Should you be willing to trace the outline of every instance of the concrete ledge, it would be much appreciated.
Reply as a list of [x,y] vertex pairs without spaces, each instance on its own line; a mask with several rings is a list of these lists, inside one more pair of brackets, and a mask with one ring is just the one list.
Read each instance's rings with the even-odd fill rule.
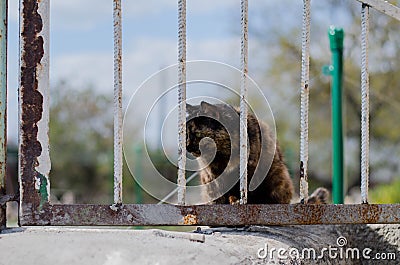
[[[275,226],[263,227],[255,226],[244,228],[203,228],[196,233],[174,232],[156,229],[144,230],[100,228],[34,227],[7,229],[0,234],[0,245],[1,253],[7,253],[0,256],[0,264],[26,264],[27,260],[32,264],[103,264],[107,265],[118,264],[255,264],[400,264],[400,225],[311,225],[307,226]],[[329,258],[328,253],[319,259],[314,260],[297,258],[279,258],[276,251],[271,259],[267,256],[263,259],[264,251],[267,247],[270,252],[272,248],[289,250],[296,248],[301,252],[304,248],[310,249],[314,248],[319,255],[321,248],[336,247],[338,256],[340,248],[337,241],[339,237],[346,238],[346,244],[341,248],[357,248],[361,251],[365,248],[371,248],[370,256],[376,253],[395,253],[395,260],[376,260],[336,258]]]

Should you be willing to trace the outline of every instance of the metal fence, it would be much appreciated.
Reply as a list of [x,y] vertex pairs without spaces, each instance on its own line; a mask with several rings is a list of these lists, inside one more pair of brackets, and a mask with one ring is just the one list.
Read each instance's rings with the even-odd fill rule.
[[[20,68],[19,109],[20,128],[19,137],[19,159],[20,203],[19,221],[21,225],[255,225],[318,224],[378,223],[400,223],[400,205],[368,204],[369,122],[368,39],[369,9],[373,8],[400,21],[400,9],[384,1],[376,0],[358,0],[361,4],[361,34],[362,66],[361,75],[362,115],[361,188],[362,200],[361,204],[343,205],[310,205],[306,204],[280,205],[247,205],[247,141],[241,136],[240,162],[240,191],[241,196],[239,205],[200,205],[196,206],[184,205],[186,180],[184,169],[178,172],[178,205],[123,204],[122,195],[122,67],[121,0],[114,0],[114,119],[114,205],[54,205],[49,202],[50,186],[49,177],[50,165],[48,132],[49,128],[49,76],[48,72],[49,50],[49,0],[20,0]],[[301,95],[300,175],[300,197],[306,201],[308,194],[308,184],[307,177],[308,155],[309,70],[310,32],[311,15],[310,0],[303,0]],[[185,168],[186,156],[186,104],[186,0],[178,0],[179,43],[178,61],[179,145],[179,168]],[[247,109],[246,105],[247,89],[246,83],[248,48],[248,0],[241,0],[241,23],[242,27],[241,64],[242,75],[240,105],[240,136],[247,135]],[[1,125],[5,126],[6,60],[6,21],[7,0],[2,0],[0,8],[0,39],[1,43],[0,62],[1,107],[0,112]],[[0,144],[0,174],[4,177],[5,154],[5,137],[3,133]],[[2,176],[0,186],[4,185]],[[2,133],[6,131],[2,126]]]

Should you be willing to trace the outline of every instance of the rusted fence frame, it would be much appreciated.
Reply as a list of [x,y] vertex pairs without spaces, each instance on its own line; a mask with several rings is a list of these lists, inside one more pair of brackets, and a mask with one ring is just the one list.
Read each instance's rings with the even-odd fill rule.
[[128,204],[120,206],[117,210],[111,209],[110,205],[47,205],[41,210],[36,212],[33,216],[26,212],[21,218],[21,225],[31,226],[36,225],[67,226],[107,225],[124,226],[147,225],[215,225],[225,226],[236,225],[282,225],[305,224],[347,224],[400,223],[400,205],[378,205],[368,204],[346,205],[278,204],[254,205],[210,205],[188,206],[145,204]]
[[178,204],[185,205],[186,199],[186,137],[186,0],[178,0],[178,74],[178,143],[178,176],[177,180],[178,188]]
[[247,99],[248,91],[247,82],[248,76],[248,0],[241,0],[241,70],[240,93],[240,123],[239,132],[240,138],[239,147],[240,163],[239,167],[240,195],[240,204],[247,204],[248,188],[248,174],[247,170],[248,158],[248,144],[247,127],[248,123],[247,119],[248,113]]
[[[48,156],[48,113],[49,109],[48,102],[49,89],[48,82],[48,34],[49,0],[20,0],[21,29],[20,36],[21,41],[20,82],[19,96],[20,100],[20,165],[19,169],[20,183],[20,225],[27,225],[172,225],[277,225],[300,224],[336,224],[359,223],[400,223],[400,204],[386,205],[361,204],[353,205],[309,205],[305,204],[283,205],[214,205],[192,206],[122,204],[119,208],[112,205],[50,205],[49,200],[49,182],[48,175],[50,163]],[[381,11],[396,16],[396,11]],[[305,5],[310,2],[304,0]]]
[[122,11],[121,0],[113,0],[113,11],[114,33],[114,204],[118,205],[122,204],[122,181],[123,169],[122,130],[123,119],[122,110]]
[[7,34],[7,9],[7,0],[1,0],[0,3],[0,231],[6,227],[6,187],[5,183],[6,173],[6,164],[7,142]]
[[310,50],[311,5],[311,0],[303,0],[302,36],[301,78],[300,91],[300,160],[300,181],[299,185],[300,189],[299,191],[301,203],[307,201],[308,197],[308,179],[307,175],[308,169],[308,139],[309,117],[309,72]]
[[49,128],[49,61],[49,0],[21,0],[20,3],[20,74],[19,97],[19,170],[20,194],[20,217],[28,214],[34,219],[42,209],[43,206],[49,204],[49,173],[50,169],[49,146],[48,132]]

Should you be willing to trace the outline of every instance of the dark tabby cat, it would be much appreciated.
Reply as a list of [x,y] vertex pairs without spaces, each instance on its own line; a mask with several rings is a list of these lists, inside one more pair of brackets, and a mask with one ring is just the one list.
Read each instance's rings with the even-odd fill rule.
[[[214,180],[213,185],[207,185],[204,195],[215,203],[232,204],[238,203],[239,193],[239,183],[238,179],[239,173],[239,110],[227,104],[211,104],[203,101],[200,105],[194,106],[187,104],[187,151],[197,158],[201,168],[200,175],[202,184],[210,184]],[[263,180],[255,190],[248,192],[248,204],[285,204],[290,203],[294,192],[293,184],[290,177],[279,146],[271,137],[269,128],[265,123],[259,122],[253,114],[248,113],[248,143],[249,153],[247,169],[248,173],[248,183],[259,175],[261,170]],[[325,188],[318,188],[309,198],[308,203],[326,203],[328,192]],[[268,166],[263,158],[272,157],[272,163],[267,174]],[[226,186],[226,178],[236,182],[233,186]],[[229,190],[224,195],[220,190]],[[222,178],[225,176],[225,181],[217,181]]]

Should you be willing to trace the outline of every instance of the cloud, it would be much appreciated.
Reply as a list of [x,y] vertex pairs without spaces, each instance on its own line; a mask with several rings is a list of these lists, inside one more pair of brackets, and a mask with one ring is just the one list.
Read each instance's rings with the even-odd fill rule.
[[[51,59],[51,77],[53,81],[63,79],[75,87],[84,87],[91,83],[94,87],[103,92],[112,91],[113,83],[113,70],[112,51],[108,52],[103,51],[97,52],[91,52],[83,51],[79,53],[56,55]],[[133,91],[148,77],[162,68],[177,62],[177,51],[176,40],[168,38],[145,37],[141,37],[130,42],[123,51],[123,75],[124,85],[127,90]],[[188,60],[214,60],[238,66],[240,57],[240,40],[231,36],[230,38],[214,39],[207,39],[188,43],[187,56]]]
[[[66,49],[53,48],[50,60],[50,72],[52,85],[59,80],[65,80],[75,88],[85,88],[90,85],[102,92],[112,94],[113,88],[113,51],[109,44],[97,45],[100,38],[91,32],[99,32],[102,37],[110,39],[112,37],[103,33],[112,29],[112,1],[104,0],[51,0],[51,9],[50,26],[52,31],[51,36],[51,43],[62,43]],[[126,98],[147,78],[161,68],[177,62],[177,44],[176,35],[171,36],[165,33],[166,28],[176,26],[177,1],[165,0],[148,0],[146,1],[123,1],[123,17],[125,34],[123,56],[123,68],[124,94]],[[187,54],[187,60],[211,60],[220,61],[238,67],[240,63],[240,39],[236,36],[216,34],[208,36],[207,28],[203,29],[203,23],[200,30],[196,28],[188,37]],[[202,23],[201,19],[204,14],[218,28],[223,28],[220,23],[230,23],[218,21],[222,18],[219,14],[228,12],[230,8],[240,10],[240,2],[229,0],[206,0],[202,1],[187,1],[188,16],[199,15],[195,23]],[[13,135],[9,138],[16,138],[16,131],[18,120],[16,113],[17,107],[17,93],[9,93],[9,132]],[[18,29],[19,6],[17,1],[9,1],[9,11],[10,27]],[[9,82],[14,88],[13,80],[17,80],[18,64],[9,70]],[[82,35],[95,36],[90,45],[82,39]],[[149,27],[138,22],[150,22],[160,16],[164,16]],[[17,39],[10,40],[11,47],[18,47]],[[171,25],[159,24],[172,19]],[[160,27],[160,32],[152,31],[154,27]],[[60,41],[59,37],[65,37],[64,41]],[[250,45],[255,44],[252,39]],[[18,58],[17,54],[13,57]]]
[[[144,36],[127,40],[123,50],[123,85],[124,105],[137,88],[149,77],[163,68],[177,63],[177,40],[173,38],[169,38],[147,37]],[[113,94],[113,55],[112,50],[109,51],[99,51],[93,52],[83,51],[60,54],[56,54],[51,58],[50,71],[52,84],[62,79],[75,88],[80,88],[84,89],[90,86],[102,93]],[[217,39],[213,38],[198,40],[193,41],[189,40],[187,46],[187,60],[208,60],[221,62],[240,68],[240,36],[232,36]],[[260,62],[261,55],[258,53],[254,54],[250,53],[250,66]],[[260,50],[260,45],[255,39],[250,42],[250,51],[255,50]],[[257,77],[255,72],[251,72],[252,77]]]

